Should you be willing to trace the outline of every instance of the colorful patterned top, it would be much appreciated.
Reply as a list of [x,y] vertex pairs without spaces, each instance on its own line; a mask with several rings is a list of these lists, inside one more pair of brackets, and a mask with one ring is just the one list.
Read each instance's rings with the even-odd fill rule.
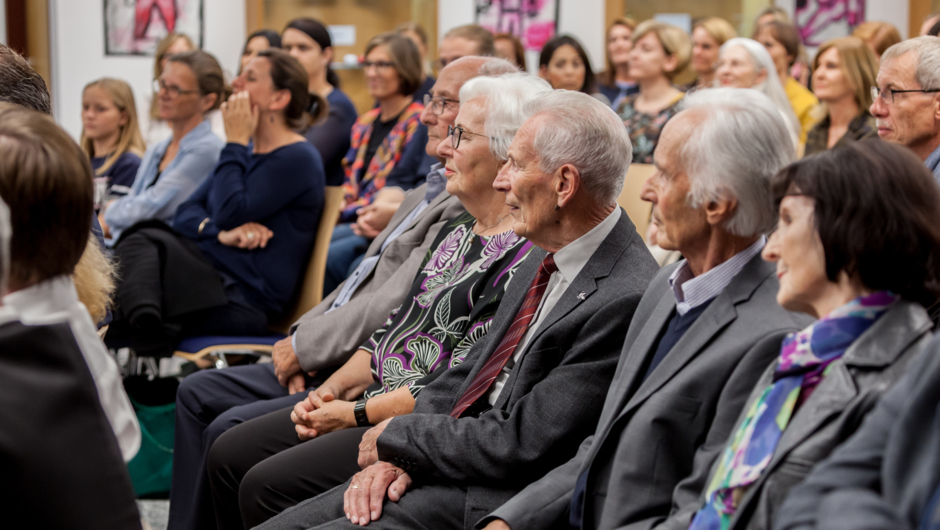
[[796,411],[828,374],[833,363],[839,360],[852,344],[900,298],[896,295],[883,291],[860,297],[838,308],[800,332],[790,334],[784,339],[774,375],[774,382],[763,391],[757,399],[750,403],[742,420],[719,458],[718,465],[713,471],[706,492],[706,504],[694,517],[689,530],[726,530],[749,487],[757,481],[770,463],[783,433]]
[[[856,141],[868,138],[877,137],[877,127],[874,117],[865,109],[850,122],[846,131],[837,141],[834,147],[838,147]],[[805,156],[828,150],[829,132],[831,121],[828,115],[808,132],[804,152]]]
[[[410,174],[418,171],[417,165],[423,158],[426,141],[426,128],[419,120],[423,107],[422,103],[413,102],[401,113],[396,124],[375,153],[366,169],[363,165],[374,124],[380,115],[380,109],[376,108],[360,116],[352,127],[350,148],[343,160],[345,202],[341,215],[341,222],[353,222],[356,218],[356,210],[371,203],[375,194],[387,184],[396,186],[394,171],[400,164],[409,163],[409,168],[399,167]],[[408,189],[412,186],[404,186]]]
[[384,327],[376,331],[361,348],[372,354],[372,375],[376,382],[367,389],[365,396],[371,397],[403,387],[408,387],[414,396],[445,370],[462,362],[475,342],[485,335],[509,282],[532,247],[531,243],[510,231],[488,237],[478,236],[471,231],[476,219],[466,212],[441,230],[431,247],[424,264],[415,279],[405,303],[392,312]]
[[626,126],[631,139],[633,150],[633,163],[648,164],[653,164],[653,154],[660,134],[666,122],[679,112],[679,103],[684,95],[680,93],[671,104],[657,114],[652,115],[637,111],[633,106],[639,94],[627,97],[618,109],[618,113],[623,120]]

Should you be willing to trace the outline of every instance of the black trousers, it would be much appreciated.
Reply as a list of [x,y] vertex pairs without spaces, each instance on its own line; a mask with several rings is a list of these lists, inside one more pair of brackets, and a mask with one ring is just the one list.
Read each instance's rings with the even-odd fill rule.
[[325,434],[306,442],[300,442],[289,414],[294,408],[285,408],[233,427],[219,437],[209,450],[208,469],[217,521],[219,529],[237,529],[254,527],[292,506],[321,494],[343,483],[360,470],[358,463],[359,443],[367,428],[351,428]]

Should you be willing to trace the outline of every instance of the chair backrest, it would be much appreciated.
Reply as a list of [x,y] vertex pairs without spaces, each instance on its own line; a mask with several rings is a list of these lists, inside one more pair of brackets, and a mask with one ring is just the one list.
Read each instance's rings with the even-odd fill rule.
[[645,182],[656,169],[652,164],[631,164],[625,179],[622,191],[617,202],[626,212],[636,227],[639,234],[645,239],[647,230],[650,220],[652,204],[640,199],[640,194]]
[[342,187],[336,186],[326,186],[325,192],[324,206],[317,232],[314,246],[300,285],[300,289],[296,296],[296,301],[292,309],[285,314],[283,319],[271,326],[273,330],[283,333],[287,333],[290,326],[322,300],[327,257],[333,231],[337,223],[344,198],[344,193]]

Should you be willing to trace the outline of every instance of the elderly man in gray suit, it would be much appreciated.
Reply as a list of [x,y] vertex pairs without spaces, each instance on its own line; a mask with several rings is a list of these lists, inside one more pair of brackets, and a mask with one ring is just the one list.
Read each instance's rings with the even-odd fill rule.
[[[513,278],[486,337],[473,347],[465,362],[445,372],[418,395],[413,413],[382,422],[363,435],[358,463],[364,468],[347,483],[281,514],[260,528],[348,527],[367,524],[381,528],[470,528],[479,519],[550,469],[573,457],[584,435],[596,425],[604,395],[611,381],[624,336],[640,300],[657,268],[633,224],[616,204],[632,154],[630,139],[620,119],[606,106],[586,94],[556,90],[531,101],[524,110],[530,117],[516,134],[494,186],[505,193],[514,221],[513,230],[537,245]],[[484,128],[498,130],[499,115],[489,115]]]
[[[441,228],[465,211],[460,202],[446,192],[442,164],[436,164],[428,176],[427,183],[409,192],[384,231],[374,239],[362,263],[346,281],[292,326],[291,336],[274,344],[273,363],[199,372],[185,379],[178,391],[173,474],[169,525],[170,529],[215,527],[209,483],[206,474],[206,455],[213,442],[231,427],[264,414],[292,406],[306,397],[304,389],[319,382],[307,373],[341,365],[384,323],[390,312],[401,304],[430,246]],[[479,75],[497,75],[518,71],[513,65],[501,59],[466,56],[443,69],[430,93],[433,98],[422,114],[421,119],[428,128],[427,153],[435,157],[438,145],[454,122],[459,109],[458,93],[464,83]]]
[[577,529],[650,528],[667,517],[674,505],[695,500],[673,498],[680,482],[704,483],[705,473],[692,477],[693,464],[713,460],[722,448],[754,383],[777,354],[784,334],[804,328],[809,319],[781,309],[775,299],[778,288],[774,265],[762,261],[760,254],[766,240],[763,234],[775,221],[769,179],[795,157],[786,125],[769,99],[754,90],[714,89],[688,96],[684,109],[665,125],[653,158],[657,169],[646,184],[641,197],[653,203],[653,221],[657,226],[660,247],[681,252],[685,260],[661,270],[643,297],[626,337],[621,358],[594,435],[586,439],[573,459],[551,471],[481,521],[488,530],[552,528],[569,524]]

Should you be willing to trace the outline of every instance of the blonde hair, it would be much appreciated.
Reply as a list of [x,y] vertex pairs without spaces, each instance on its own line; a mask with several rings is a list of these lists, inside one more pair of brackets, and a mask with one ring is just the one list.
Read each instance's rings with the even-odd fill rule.
[[[103,78],[87,84],[83,89],[83,93],[92,87],[99,87],[109,94],[113,104],[126,116],[126,122],[121,128],[116,147],[97,171],[96,175],[102,175],[110,169],[120,156],[127,152],[142,156],[146,148],[139,126],[135,103],[131,87],[123,81],[111,78]],[[83,127],[79,143],[83,151],[91,158],[106,154],[104,153],[95,153],[93,141],[87,137]]]
[[729,40],[738,36],[736,31],[730,23],[721,17],[711,16],[700,19],[693,26],[693,31],[698,28],[703,28],[711,37],[717,41],[719,47]]
[[890,47],[902,41],[901,36],[897,28],[890,23],[874,21],[862,23],[854,29],[851,36],[859,38],[871,46],[875,54],[879,57]]
[[[156,49],[154,57],[154,72],[153,79],[159,79],[163,72],[162,60],[167,58],[167,51],[177,40],[182,39],[188,44],[191,50],[196,50],[197,48],[190,37],[182,33],[171,32],[161,40]],[[155,120],[159,119],[158,112],[158,98],[153,97],[149,111],[151,118]]]
[[85,305],[94,322],[98,323],[105,319],[115,289],[116,271],[112,264],[105,254],[96,237],[92,234],[84,251],[74,270],[74,282],[80,302]]
[[871,87],[875,85],[878,71],[878,60],[873,52],[861,38],[853,36],[831,39],[823,44],[818,50],[813,63],[813,70],[818,69],[821,56],[831,48],[836,48],[839,57],[840,68],[853,88],[856,102],[862,111],[872,105]]
[[[601,83],[610,86],[614,86],[616,79],[616,68],[612,61],[609,51],[606,54],[606,70],[597,76]],[[622,26],[628,28],[632,32],[637,28],[637,23],[633,18],[625,17],[619,17],[612,22],[606,33],[606,40],[609,41],[611,31],[618,26]],[[608,44],[605,41],[605,50]]]
[[671,80],[688,66],[691,58],[691,42],[688,34],[680,28],[654,20],[648,20],[638,25],[631,39],[634,45],[647,34],[651,33],[655,34],[667,56],[674,56],[677,60],[676,67],[671,71],[664,71],[664,75]]

